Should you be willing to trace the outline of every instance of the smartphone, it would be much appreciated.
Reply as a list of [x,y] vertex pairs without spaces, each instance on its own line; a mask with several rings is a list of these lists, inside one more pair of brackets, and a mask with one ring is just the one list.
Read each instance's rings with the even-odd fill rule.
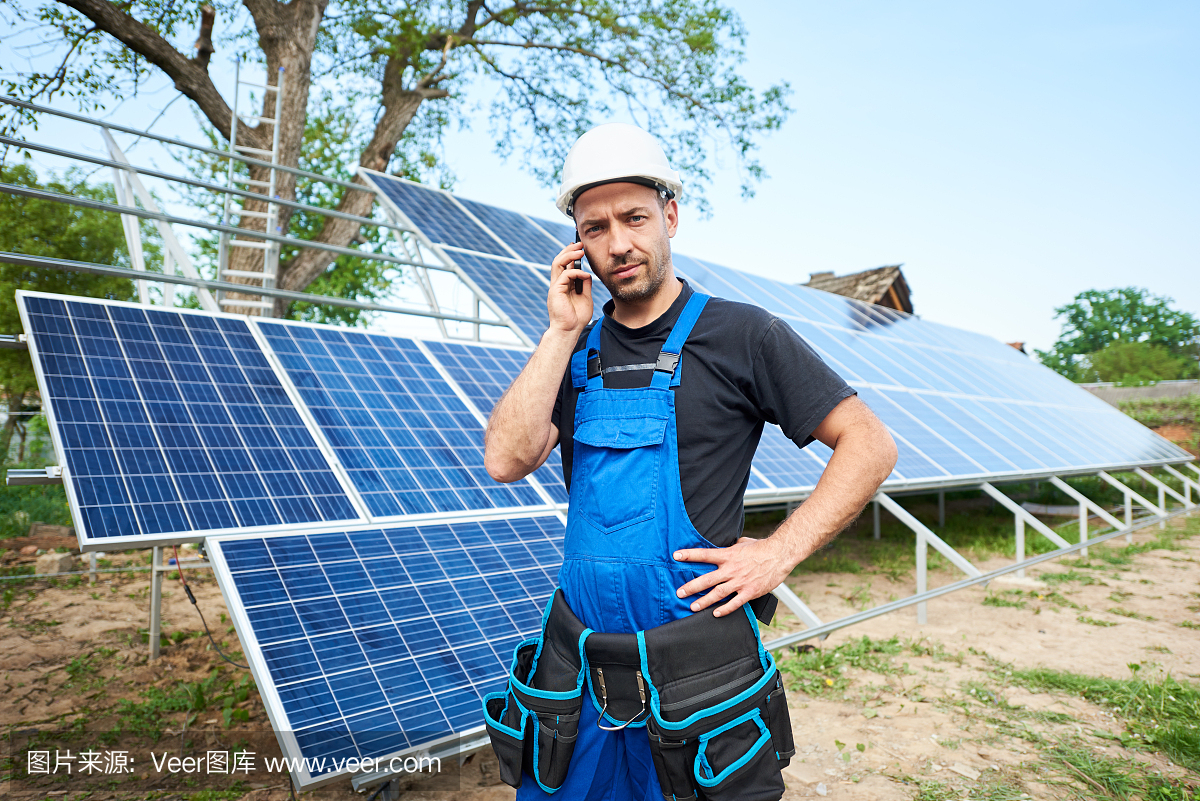
[[[574,278],[573,281],[574,292],[577,294],[582,294],[583,290],[583,280],[580,278]],[[582,260],[576,260],[573,264],[573,268],[577,270],[582,269]],[[577,243],[580,241],[577,230],[573,243]]]

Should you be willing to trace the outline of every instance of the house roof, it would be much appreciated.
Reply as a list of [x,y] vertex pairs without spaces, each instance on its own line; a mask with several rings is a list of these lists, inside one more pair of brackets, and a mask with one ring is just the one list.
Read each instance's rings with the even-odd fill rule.
[[[810,280],[804,285],[817,289],[875,304],[897,307],[901,310],[911,313],[911,302],[909,298],[909,291],[899,265],[890,265],[842,276],[836,276],[831,272],[821,272],[810,274]],[[888,301],[889,290],[895,286],[901,302],[897,304]]]

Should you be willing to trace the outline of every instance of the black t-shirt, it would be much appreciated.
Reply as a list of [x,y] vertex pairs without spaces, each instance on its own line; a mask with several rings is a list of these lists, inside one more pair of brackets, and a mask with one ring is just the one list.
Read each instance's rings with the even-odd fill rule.
[[[775,423],[801,448],[812,441],[812,432],[841,400],[856,393],[784,322],[760,307],[714,297],[708,301],[684,346],[681,357],[681,384],[675,387],[679,462],[684,503],[696,530],[719,547],[731,545],[740,537],[744,520],[743,498],[764,422]],[[692,291],[685,281],[681,292],[669,309],[654,322],[633,330],[611,319],[612,300],[603,307],[607,319],[601,334],[601,356],[605,388],[648,387],[655,360]],[[573,389],[569,367],[561,384],[552,419],[560,432],[560,447],[566,483],[570,487],[575,406],[579,390]],[[590,325],[578,339],[576,351],[585,348]]]

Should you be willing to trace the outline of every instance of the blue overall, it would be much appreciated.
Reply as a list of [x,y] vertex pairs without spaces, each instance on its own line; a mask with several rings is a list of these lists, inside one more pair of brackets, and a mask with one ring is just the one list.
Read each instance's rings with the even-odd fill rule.
[[[578,397],[575,414],[574,453],[564,560],[558,580],[570,608],[587,627],[598,632],[630,633],[651,628],[691,615],[690,600],[677,597],[678,588],[715,566],[675,562],[672,554],[679,549],[715,547],[693,526],[685,507],[680,481],[674,392],[669,388],[680,384],[681,349],[709,297],[698,293],[689,298],[664,345],[649,388],[607,389],[592,353],[599,354],[602,321],[591,329],[585,348],[573,355],[571,369],[573,385],[584,390]],[[593,693],[585,693],[578,734],[565,784],[555,795],[559,799],[611,799],[615,801],[661,801],[662,796],[642,720],[619,731],[604,731],[596,725],[602,708]],[[533,781],[525,781],[517,792],[518,799],[551,798]],[[625,723],[603,715],[607,726]]]

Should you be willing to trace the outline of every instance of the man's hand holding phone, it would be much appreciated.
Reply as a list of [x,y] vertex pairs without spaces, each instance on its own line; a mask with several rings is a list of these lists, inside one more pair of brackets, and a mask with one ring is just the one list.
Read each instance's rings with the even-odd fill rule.
[[[584,255],[583,244],[576,242],[567,246],[556,256],[551,265],[551,284],[548,297],[548,310],[551,329],[578,335],[591,320],[593,308],[591,289],[592,276],[580,268],[580,262]],[[576,292],[577,283],[582,291]]]

